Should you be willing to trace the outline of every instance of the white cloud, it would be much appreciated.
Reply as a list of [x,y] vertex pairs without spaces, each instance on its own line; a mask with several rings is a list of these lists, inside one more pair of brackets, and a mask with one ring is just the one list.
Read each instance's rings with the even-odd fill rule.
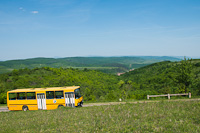
[[26,10],[22,7],[20,7],[19,10],[24,11]]
[[35,14],[39,13],[39,11],[31,11],[31,13]]

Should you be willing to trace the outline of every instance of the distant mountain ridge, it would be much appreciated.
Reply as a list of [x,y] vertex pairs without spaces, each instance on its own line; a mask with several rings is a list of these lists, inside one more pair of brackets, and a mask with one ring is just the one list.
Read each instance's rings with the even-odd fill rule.
[[59,67],[67,68],[71,67],[80,69],[84,69],[85,68],[99,70],[103,72],[110,73],[124,72],[129,70],[129,69],[142,67],[156,62],[165,61],[180,61],[181,59],[173,57],[167,56],[122,56],[118,57],[112,56],[114,57],[76,57],[56,58],[46,58],[42,57],[26,59],[13,60],[3,61],[0,62],[0,73],[4,73],[12,71],[13,69],[34,68],[39,67],[37,68],[46,67],[61,68]]

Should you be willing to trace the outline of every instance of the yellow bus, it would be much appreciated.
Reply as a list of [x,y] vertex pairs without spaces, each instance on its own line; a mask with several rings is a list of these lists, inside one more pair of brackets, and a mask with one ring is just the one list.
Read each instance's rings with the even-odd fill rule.
[[9,110],[21,110],[25,111],[30,110],[47,110],[56,109],[61,106],[65,106],[72,107],[82,106],[83,102],[83,98],[80,93],[80,86],[72,86],[70,87],[61,87],[41,88],[37,88],[21,89],[17,89],[10,91],[7,92],[7,105]]

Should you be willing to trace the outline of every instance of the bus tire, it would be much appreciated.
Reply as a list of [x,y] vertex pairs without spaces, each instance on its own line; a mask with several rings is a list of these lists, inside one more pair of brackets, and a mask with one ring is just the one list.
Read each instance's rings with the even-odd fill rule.
[[82,107],[83,103],[84,102],[80,102],[79,108],[80,107]]
[[27,111],[28,109],[28,108],[25,104],[22,108],[23,111]]
[[58,108],[63,107],[63,105],[58,105]]

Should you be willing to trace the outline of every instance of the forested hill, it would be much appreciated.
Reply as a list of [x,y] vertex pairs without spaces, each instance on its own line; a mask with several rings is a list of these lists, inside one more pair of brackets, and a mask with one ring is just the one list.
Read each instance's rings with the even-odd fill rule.
[[60,68],[60,67],[65,68],[69,68],[71,67],[81,69],[87,68],[88,69],[92,69],[99,70],[106,73],[110,73],[125,72],[129,70],[129,69],[142,67],[153,63],[162,61],[166,60],[173,61],[179,61],[180,59],[173,57],[161,56],[163,57],[157,56],[136,56],[134,57],[130,56],[132,57],[77,57],[57,58],[59,59],[51,58],[37,58],[20,60],[16,60],[4,61],[0,62],[0,73],[4,73],[12,71],[14,69],[32,68],[31,69],[38,67],[39,68],[43,67],[47,67]]
[[200,60],[183,60],[179,62],[174,62],[166,61],[152,64],[135,70],[124,74],[122,76],[118,76],[111,74],[107,74],[99,71],[86,69],[81,70],[72,68],[54,68],[46,67],[30,69],[26,68],[24,69],[14,70],[10,73],[0,74],[0,103],[6,103],[6,92],[13,89],[20,88],[35,88],[48,87],[67,86],[80,85],[85,101],[118,101],[120,97],[122,100],[131,99],[146,99],[146,95],[156,94],[179,93],[187,93],[191,91],[193,96],[200,96]]
[[135,70],[127,73],[123,75],[119,78],[124,81],[124,84],[130,82],[131,82],[132,88],[136,88],[134,89],[138,91],[133,94],[140,94],[146,96],[146,94],[157,94],[188,93],[190,90],[194,96],[196,95],[200,95],[200,61],[199,59],[191,60],[186,60],[186,59],[179,62],[174,62],[166,61],[153,64]]
[[97,71],[84,69],[86,70],[81,70],[70,68],[65,69],[61,68],[56,68],[42,67],[44,68],[26,69],[15,70],[10,73],[4,74],[0,74],[0,103],[5,103],[6,101],[6,91],[11,90],[19,88],[33,88],[52,87],[67,86],[71,86],[75,85],[77,86],[81,86],[81,90],[84,96],[84,100],[87,101],[94,101],[99,100],[104,101],[109,100],[116,99],[116,97],[120,95],[118,84],[119,80],[118,81],[118,76],[104,73]]

